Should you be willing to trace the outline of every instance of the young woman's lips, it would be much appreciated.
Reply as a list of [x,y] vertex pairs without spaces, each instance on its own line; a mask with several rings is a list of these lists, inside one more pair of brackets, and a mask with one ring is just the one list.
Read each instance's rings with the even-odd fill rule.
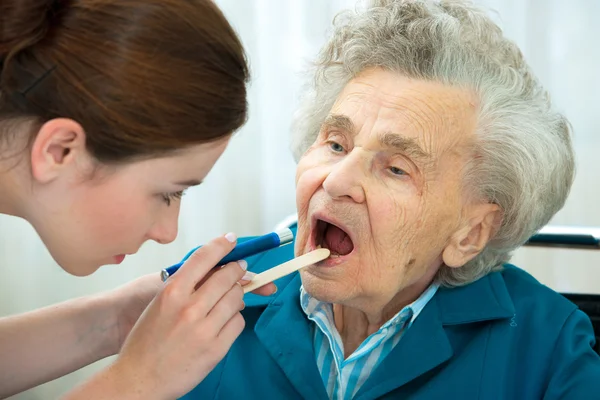
[[126,256],[125,254],[121,254],[114,257],[115,263],[115,264],[119,264],[123,262]]

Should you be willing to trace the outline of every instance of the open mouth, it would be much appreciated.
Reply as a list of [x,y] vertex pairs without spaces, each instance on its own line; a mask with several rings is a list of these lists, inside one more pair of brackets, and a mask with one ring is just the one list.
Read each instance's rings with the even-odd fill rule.
[[331,257],[339,257],[349,255],[354,249],[354,245],[352,240],[347,232],[341,228],[333,224],[317,218],[314,228],[315,230],[314,235],[315,247],[320,248],[325,248],[329,249],[331,253]]

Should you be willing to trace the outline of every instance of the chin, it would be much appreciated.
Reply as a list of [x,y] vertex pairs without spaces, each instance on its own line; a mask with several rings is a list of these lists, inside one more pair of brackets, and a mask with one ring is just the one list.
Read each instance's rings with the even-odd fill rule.
[[81,251],[76,251],[74,246],[65,246],[60,244],[59,238],[55,238],[55,240],[47,240],[46,236],[40,234],[40,236],[54,262],[62,269],[70,275],[81,277],[90,275],[100,268],[103,265],[98,262],[88,258],[76,257],[77,254],[81,254]]
[[322,279],[310,273],[311,272],[303,269],[300,273],[303,287],[306,292],[311,296],[320,301],[328,303],[340,303],[349,294],[348,290],[344,288],[344,285],[339,282]]
[[87,262],[80,260],[81,261],[69,260],[64,260],[60,262],[56,260],[59,265],[63,270],[71,275],[79,277],[83,277],[88,276],[92,274],[98,270],[102,265],[95,264],[88,261]]

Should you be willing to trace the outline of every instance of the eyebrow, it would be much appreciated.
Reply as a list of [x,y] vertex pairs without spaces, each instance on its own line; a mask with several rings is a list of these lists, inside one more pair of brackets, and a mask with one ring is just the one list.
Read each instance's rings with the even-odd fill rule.
[[391,132],[387,132],[378,138],[380,142],[383,146],[396,149],[414,158],[424,160],[431,160],[432,156],[420,146],[416,139],[412,138],[408,138]]
[[[395,149],[417,159],[427,160],[431,160],[433,157],[419,145],[416,139],[402,136],[402,135],[388,131],[379,136],[378,140],[382,146]],[[357,136],[357,130],[354,124],[350,118],[341,114],[331,114],[326,117],[322,127],[335,128],[340,129],[353,136]]]
[[353,136],[357,136],[357,130],[354,124],[350,118],[344,115],[338,114],[329,114],[323,123],[323,127],[333,128],[337,128],[345,131]]
[[203,181],[195,180],[186,180],[188,181],[175,182],[175,185],[185,186],[189,186],[189,187],[193,186],[197,186],[201,184],[202,182]]

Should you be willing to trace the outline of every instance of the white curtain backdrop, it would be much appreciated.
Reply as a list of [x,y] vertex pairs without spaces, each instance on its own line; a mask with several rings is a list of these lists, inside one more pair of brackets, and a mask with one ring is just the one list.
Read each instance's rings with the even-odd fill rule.
[[[165,246],[147,243],[138,255],[128,258],[122,265],[105,267],[91,277],[79,278],[69,276],[54,263],[33,230],[23,221],[0,216],[0,316],[23,312],[75,297],[110,289],[143,274],[156,271],[175,262],[192,247],[228,231],[234,231],[241,235],[261,234],[270,230],[282,219],[295,211],[294,182],[295,164],[288,150],[289,125],[303,81],[302,71],[323,42],[334,15],[341,9],[355,6],[355,0],[216,0],[241,36],[249,56],[253,77],[250,93],[250,120],[238,134],[205,183],[185,195],[181,214],[179,238],[173,243]],[[508,35],[518,43],[540,78],[550,90],[557,105],[571,120],[575,133],[575,144],[578,155],[578,176],[567,206],[554,218],[553,224],[568,225],[600,226],[600,211],[597,206],[600,171],[596,163],[600,139],[596,129],[600,124],[600,77],[600,0],[478,0],[482,4],[498,11],[496,18]],[[526,249],[518,251],[513,261],[556,290],[600,293],[600,252],[565,250]],[[55,398],[108,362],[104,360],[68,376],[13,397],[22,400]],[[40,358],[39,363],[50,362]]]

